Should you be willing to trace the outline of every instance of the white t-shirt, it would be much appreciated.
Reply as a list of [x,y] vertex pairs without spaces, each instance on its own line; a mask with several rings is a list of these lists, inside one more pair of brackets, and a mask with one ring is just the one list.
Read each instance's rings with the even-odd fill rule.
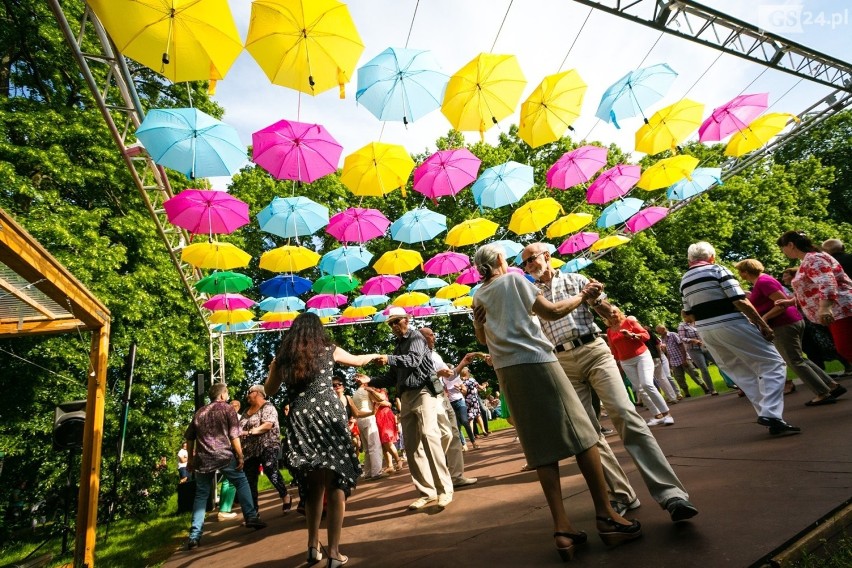
[[372,412],[373,408],[372,399],[369,392],[366,389],[360,388],[355,390],[351,398],[355,406],[359,411],[366,412]]
[[465,398],[461,391],[461,386],[463,382],[460,377],[460,376],[456,375],[449,379],[443,379],[446,388],[448,393],[448,399],[452,402]]
[[186,449],[182,448],[177,452],[178,462],[178,467],[186,466],[188,462],[188,453]]

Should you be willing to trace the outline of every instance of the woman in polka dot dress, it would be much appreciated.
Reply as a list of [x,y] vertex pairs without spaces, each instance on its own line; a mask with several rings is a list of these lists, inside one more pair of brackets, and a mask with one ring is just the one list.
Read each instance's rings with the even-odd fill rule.
[[307,312],[297,317],[282,341],[277,354],[271,365],[265,387],[270,396],[278,390],[282,381],[287,385],[290,410],[287,434],[288,458],[292,468],[300,473],[295,477],[300,485],[300,493],[307,496],[306,513],[308,528],[308,564],[313,566],[323,558],[323,549],[319,542],[319,529],[322,513],[324,494],[327,501],[328,528],[328,546],[324,550],[330,557],[329,565],[341,565],[349,559],[338,552],[345,510],[345,500],[355,486],[361,471],[357,455],[352,446],[345,409],[332,390],[332,371],[335,363],[359,367],[379,358],[378,354],[354,356],[332,343],[318,316]]

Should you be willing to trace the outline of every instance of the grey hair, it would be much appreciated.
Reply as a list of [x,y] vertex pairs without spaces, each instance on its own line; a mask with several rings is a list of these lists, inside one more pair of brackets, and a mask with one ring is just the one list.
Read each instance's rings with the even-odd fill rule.
[[208,396],[210,400],[214,402],[218,400],[221,395],[228,392],[227,385],[224,383],[214,383],[209,387],[208,392]]
[[687,252],[688,260],[690,263],[700,261],[706,261],[716,256],[716,252],[714,248],[710,243],[703,241],[690,245]]
[[256,384],[251,386],[248,390],[249,393],[254,392],[258,392],[262,397],[266,398],[266,394],[265,390],[264,385],[260,384]]
[[487,244],[478,248],[474,257],[474,263],[477,270],[485,281],[492,277],[494,269],[500,266],[499,257],[505,255],[504,249],[497,245],[491,244]]

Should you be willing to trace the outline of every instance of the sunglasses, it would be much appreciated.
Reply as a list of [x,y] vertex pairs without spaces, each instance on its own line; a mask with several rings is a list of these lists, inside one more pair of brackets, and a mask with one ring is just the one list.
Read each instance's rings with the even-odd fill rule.
[[332,383],[333,388],[336,388],[344,386],[340,383]]
[[535,261],[539,256],[543,255],[547,251],[543,251],[541,252],[531,256],[524,260],[522,260],[522,265],[526,266]]

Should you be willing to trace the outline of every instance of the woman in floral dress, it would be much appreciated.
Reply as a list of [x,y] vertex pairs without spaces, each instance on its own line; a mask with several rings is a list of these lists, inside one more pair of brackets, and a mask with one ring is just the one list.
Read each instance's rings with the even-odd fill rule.
[[465,388],[465,400],[470,428],[470,432],[474,432],[474,423],[478,424],[482,437],[487,436],[482,416],[482,410],[479,395],[479,391],[485,389],[472,376],[468,368],[464,367],[460,372],[460,377]]

